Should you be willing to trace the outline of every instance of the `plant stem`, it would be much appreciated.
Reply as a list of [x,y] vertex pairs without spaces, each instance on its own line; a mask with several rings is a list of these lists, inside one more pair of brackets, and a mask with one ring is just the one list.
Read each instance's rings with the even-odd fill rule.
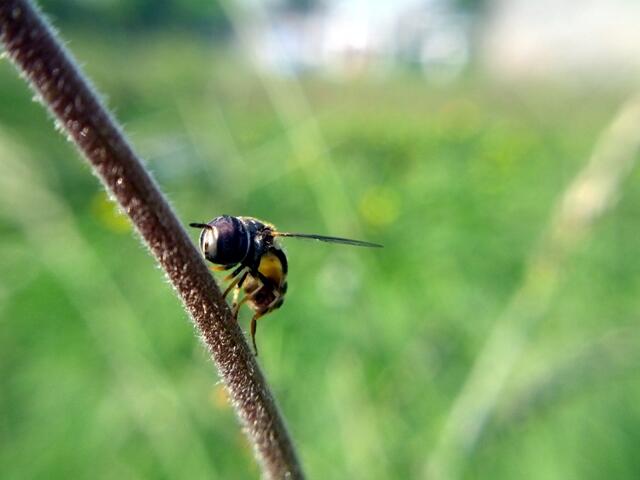
[[266,478],[303,478],[303,473],[287,430],[267,383],[216,284],[197,250],[161,192],[125,138],[120,127],[106,109],[91,86],[34,5],[26,0],[0,0],[0,38],[9,57],[54,117],[58,127],[64,131],[89,163],[106,188],[128,216],[171,282],[207,347],[229,392],[232,403],[250,441]]

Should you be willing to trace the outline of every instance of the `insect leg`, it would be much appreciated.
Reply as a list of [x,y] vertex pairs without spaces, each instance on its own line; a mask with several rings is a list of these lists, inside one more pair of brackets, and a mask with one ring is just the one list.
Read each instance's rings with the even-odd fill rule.
[[228,281],[235,277],[241,273],[245,267],[244,265],[240,265],[238,268],[224,278],[225,281]]
[[258,352],[255,339],[257,324],[257,319],[259,319],[262,315],[261,313],[257,313],[252,317],[250,329],[251,327],[251,334],[253,347],[255,356],[257,357],[258,356]]
[[237,319],[237,315],[239,310],[240,305],[247,300],[246,296],[242,301],[238,302],[238,298],[242,287],[244,282],[249,274],[248,269],[239,279],[237,284],[234,290],[234,295],[232,305],[232,313],[233,317]]
[[246,278],[246,274],[240,277],[236,276],[242,271],[242,269],[246,267],[242,266],[242,265],[235,270],[234,270],[232,274],[226,277],[225,280],[230,279],[234,277],[236,277],[227,287],[227,288],[222,295],[222,298],[226,298],[229,293],[233,287],[237,285]]
[[275,309],[279,307],[282,303],[283,295],[280,291],[274,291],[274,298],[272,302],[263,310],[263,315],[270,312]]
[[[252,275],[260,280],[261,284],[254,290],[248,293],[240,302],[241,304],[248,300],[252,298],[264,287],[272,284],[272,281],[265,276],[261,273],[257,271],[251,273]],[[230,289],[237,285],[237,288],[240,289],[245,280],[249,273],[249,271],[246,271],[243,276],[238,278],[228,286],[227,290],[225,291],[224,296],[230,291]],[[234,273],[228,277],[230,277],[237,272],[232,272]]]
[[235,264],[230,264],[232,265],[215,265],[208,267],[211,269],[210,270],[218,272],[230,270],[231,268],[235,267]]
[[239,308],[240,303],[239,305],[238,298],[239,300],[240,289],[236,287],[234,290],[233,299],[231,306],[232,310],[232,315],[237,321],[237,316]]
[[273,281],[257,270],[251,273],[261,281],[263,285],[271,285],[275,287],[275,285]]
[[[256,312],[252,318],[250,326],[253,347],[255,356],[258,357],[258,352],[256,343],[255,338],[257,327],[257,320],[274,309],[279,307],[282,303],[283,295],[279,290],[274,292],[275,297],[273,301],[263,310],[259,312]],[[252,292],[251,297],[259,290],[264,286],[260,286],[255,292]],[[249,295],[247,295],[241,302],[241,303],[248,299]]]
[[[254,290],[249,293],[248,293],[238,302],[234,301],[232,312],[232,313],[236,318],[237,316],[240,308],[242,304],[254,298],[257,294],[264,286],[265,285],[260,285],[259,287]],[[238,287],[237,292],[241,291]]]
[[234,304],[232,308],[232,314],[236,320],[239,312],[240,307],[247,301],[251,298],[249,295],[244,296],[239,302],[234,303]]
[[247,269],[242,276],[241,276],[237,286],[238,289],[241,289],[249,273],[249,272]]

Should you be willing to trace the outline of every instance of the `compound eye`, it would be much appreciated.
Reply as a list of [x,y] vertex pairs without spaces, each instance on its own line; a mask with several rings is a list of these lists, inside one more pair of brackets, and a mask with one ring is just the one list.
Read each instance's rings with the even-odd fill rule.
[[217,251],[218,231],[216,227],[209,227],[202,230],[200,238],[200,246],[205,258],[215,263],[216,259]]
[[214,219],[211,224],[215,230],[215,252],[213,252],[215,258],[211,257],[207,257],[211,262],[223,265],[232,265],[243,261],[248,254],[249,248],[250,235],[244,224],[236,217],[225,215]]

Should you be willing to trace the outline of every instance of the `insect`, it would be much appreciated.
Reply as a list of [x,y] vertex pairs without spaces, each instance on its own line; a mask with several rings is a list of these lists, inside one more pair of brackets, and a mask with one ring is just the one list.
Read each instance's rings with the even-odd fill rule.
[[[217,271],[233,270],[224,280],[230,282],[223,294],[224,298],[234,289],[232,312],[236,319],[240,308],[245,302],[254,312],[250,325],[254,354],[258,355],[255,339],[257,320],[272,311],[282,306],[287,289],[288,260],[277,241],[278,237],[294,237],[364,247],[383,247],[379,244],[343,238],[310,234],[279,232],[273,225],[250,217],[223,215],[215,218],[207,223],[190,223],[190,227],[202,229],[199,240],[200,249],[207,260],[216,265],[212,270]],[[239,299],[240,293],[244,291],[244,297]]]

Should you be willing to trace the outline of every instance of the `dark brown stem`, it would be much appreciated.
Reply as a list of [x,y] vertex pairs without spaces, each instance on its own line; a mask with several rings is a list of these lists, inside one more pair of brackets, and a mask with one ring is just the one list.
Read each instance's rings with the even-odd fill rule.
[[26,0],[0,0],[0,38],[8,55],[53,115],[60,128],[65,131],[91,165],[105,186],[129,217],[171,282],[207,346],[227,388],[234,407],[254,448],[266,478],[303,478],[303,474],[285,425],[266,382],[242,334],[201,257],[166,200],[124,137],[122,131],[100,101],[96,94],[35,7]]

